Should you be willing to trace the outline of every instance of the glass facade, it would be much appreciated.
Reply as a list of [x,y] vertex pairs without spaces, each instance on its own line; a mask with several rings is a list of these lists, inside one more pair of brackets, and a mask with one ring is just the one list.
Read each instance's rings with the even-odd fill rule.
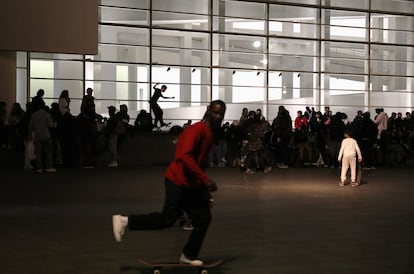
[[[166,84],[168,88],[164,95],[176,98],[159,100],[164,112],[164,119],[182,125],[187,119],[200,120],[207,104],[211,99],[223,99],[228,105],[226,120],[238,120],[243,107],[254,110],[260,107],[268,119],[274,119],[279,105],[284,105],[292,114],[309,106],[319,110],[329,105],[334,112],[341,111],[353,117],[358,110],[374,112],[376,107],[384,107],[386,112],[397,111],[411,111],[413,107],[414,47],[414,1],[364,0],[281,0],[255,1],[217,0],[100,0],[99,53],[95,55],[52,54],[31,52],[27,54],[28,93],[31,98],[40,87],[46,90],[46,103],[56,101],[62,89],[68,89],[72,99],[71,110],[73,114],[79,113],[81,99],[87,87],[94,88],[97,112],[106,115],[108,105],[127,104],[132,120],[141,109],[149,110],[149,101],[154,83]],[[27,72],[20,66],[19,70],[24,76]]]

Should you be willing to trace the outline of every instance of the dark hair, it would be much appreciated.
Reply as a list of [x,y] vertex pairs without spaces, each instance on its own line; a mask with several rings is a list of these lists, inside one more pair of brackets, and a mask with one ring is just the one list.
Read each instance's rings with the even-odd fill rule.
[[345,130],[344,133],[345,134],[351,137],[352,137],[352,132],[349,130]]
[[43,89],[39,89],[37,92],[37,96],[38,96],[42,97],[44,94],[45,93]]
[[210,103],[210,107],[216,104],[217,104],[221,105],[224,109],[226,109],[226,105],[224,101],[220,100],[215,100]]

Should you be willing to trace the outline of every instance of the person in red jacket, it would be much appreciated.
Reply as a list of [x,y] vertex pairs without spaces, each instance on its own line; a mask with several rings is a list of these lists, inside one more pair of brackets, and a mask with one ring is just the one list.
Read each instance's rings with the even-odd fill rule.
[[217,185],[204,171],[205,164],[208,163],[208,156],[214,142],[214,138],[215,133],[220,127],[226,111],[226,106],[224,102],[220,100],[216,100],[211,102],[207,109],[206,114],[203,120],[192,125],[184,130],[178,139],[176,146],[175,156],[165,173],[165,187],[166,191],[163,211],[159,213],[155,213],[125,216],[121,215],[112,215],[114,238],[120,243],[126,228],[130,230],[150,230],[167,228],[173,225],[182,214],[183,210],[188,215],[192,221],[193,229],[179,259],[179,262],[194,265],[202,265],[203,261],[197,259],[208,228],[211,220],[210,202],[211,198],[210,192],[217,191]]

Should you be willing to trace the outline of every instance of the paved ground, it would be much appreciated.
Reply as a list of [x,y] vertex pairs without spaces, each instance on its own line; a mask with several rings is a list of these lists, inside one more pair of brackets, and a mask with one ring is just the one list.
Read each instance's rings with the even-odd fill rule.
[[[224,274],[279,273],[351,274],[360,273],[414,273],[414,172],[412,166],[401,169],[397,168],[379,169],[364,173],[365,184],[358,188],[338,187],[339,170],[311,168],[274,170],[269,174],[247,175],[234,168],[209,168],[209,174],[218,181],[220,190],[215,195],[216,202],[212,224],[200,257],[208,261],[223,257],[226,263],[210,272]],[[188,234],[177,226],[161,231],[127,232],[121,245],[115,242],[112,235],[111,215],[115,213],[147,213],[161,208],[164,193],[163,184],[164,165],[113,169],[100,168],[92,169],[61,169],[55,174],[40,174],[16,168],[0,169],[1,178],[0,205],[0,274],[61,274],[152,273],[136,264],[136,259],[170,261],[177,259]],[[168,270],[162,273],[196,273],[182,270]]]

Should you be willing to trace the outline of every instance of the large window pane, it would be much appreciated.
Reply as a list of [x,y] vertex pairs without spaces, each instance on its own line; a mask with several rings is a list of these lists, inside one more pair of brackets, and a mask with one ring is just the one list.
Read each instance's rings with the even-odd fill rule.
[[226,32],[239,33],[246,34],[250,34],[265,35],[265,21],[256,20],[250,19],[238,19],[218,17],[213,17],[213,31]]
[[332,7],[340,7],[349,8],[364,9],[368,9],[369,4],[369,0],[345,0],[347,1],[339,0],[322,0],[322,4],[323,6]]
[[372,14],[371,15],[371,28],[377,29],[390,30],[413,31],[413,16],[398,15],[382,14],[374,13]]
[[104,7],[99,8],[100,14],[100,19],[101,23],[121,24],[124,25],[136,25],[134,26],[144,25],[142,26],[148,25],[148,20],[149,16],[148,11],[144,10],[130,9],[122,8]]
[[264,37],[256,36],[231,35],[220,34],[213,34],[213,50],[228,51],[248,52],[255,53],[266,53],[266,40]]
[[396,30],[390,30],[372,29],[371,32],[371,41],[373,42],[399,44],[412,45],[414,41],[413,37],[413,32],[402,31]]
[[366,47],[367,49],[367,45],[360,43],[356,43],[334,42],[322,42],[322,47],[324,50],[324,56],[336,58],[360,59],[367,59],[368,57]]
[[78,61],[71,61],[49,60],[36,60],[32,59],[31,62],[31,72],[30,70],[31,77],[53,78],[57,79],[61,78],[70,79],[79,79],[79,80],[83,78],[83,63]]
[[137,82],[148,82],[148,76],[146,71],[141,68],[147,68],[147,66],[139,66],[130,64],[130,65],[126,64],[116,63],[109,63],[91,62],[86,65],[90,64],[93,66],[89,68],[93,73],[88,74],[88,72],[85,77],[86,81],[115,81],[120,80],[117,76],[117,67],[121,66],[127,69],[128,73],[128,77],[122,81]]
[[239,103],[244,102],[263,102],[265,94],[265,75],[263,72],[254,70],[242,70],[220,69],[213,69],[213,99],[221,99],[227,102]]
[[196,0],[198,1],[190,0],[167,0],[169,1],[161,0],[152,0],[152,7],[154,10],[167,11],[176,12],[189,13],[208,14],[209,6],[209,0]]
[[291,55],[277,55],[271,54],[273,55],[269,55],[269,68],[273,70],[279,70],[302,71],[312,71],[316,70],[317,66],[317,58],[309,56]]
[[99,28],[99,42],[102,43],[112,44],[133,45],[145,45],[145,46],[149,45],[149,30],[147,29],[132,27],[111,26],[105,25],[101,25]]
[[100,4],[103,5],[115,7],[124,7],[131,8],[144,9],[148,9],[149,7],[149,1],[151,0],[138,0],[140,1],[134,0],[100,0]]
[[206,50],[210,48],[210,43],[209,34],[200,32],[187,32],[183,31],[163,30],[153,30],[152,35],[152,40],[153,46],[158,47],[171,47],[178,48],[197,49],[201,49]]
[[270,5],[269,16],[269,34],[274,35],[278,35],[300,37],[316,38],[317,36],[318,26],[316,25],[317,9],[313,8],[298,7],[294,7],[283,5]]
[[371,72],[372,74],[393,75],[399,75],[412,76],[414,75],[413,71],[413,67],[414,63],[412,62],[399,62],[395,61],[377,60],[372,60],[371,63]]
[[317,38],[319,30],[319,26],[314,24],[299,22],[283,22],[269,21],[269,33],[272,35],[287,36],[296,37],[313,38]]
[[349,115],[355,113],[359,110],[363,110],[368,93],[365,88],[365,77],[358,75],[346,75],[346,76],[338,74],[322,74],[322,105],[330,106],[333,113],[339,112],[343,112]]
[[[410,62],[414,61],[414,59],[413,52],[414,48],[410,46],[399,46],[385,45],[387,46],[381,45],[371,45],[371,59],[374,60],[395,61]],[[394,70],[394,74],[398,74],[399,68],[389,68],[390,70]]]
[[264,69],[267,63],[266,56],[263,54],[244,53],[236,52],[228,52],[220,51],[218,52],[213,52],[213,66],[230,67],[240,68],[259,69]]
[[397,1],[383,0],[371,0],[371,9],[374,10],[379,10],[387,12],[402,12],[413,13],[414,11],[414,2],[410,0],[401,0]]
[[51,59],[60,60],[79,60],[79,61],[83,60],[83,56],[82,55],[74,54],[65,54],[51,53],[31,52],[30,54],[30,58],[33,59],[44,59],[53,60]]
[[319,0],[270,0],[273,1],[278,2],[282,2],[298,4],[306,4],[315,5],[319,4]]
[[366,68],[366,61],[368,57],[366,49],[367,46],[361,43],[351,43],[329,42],[323,42],[322,45],[324,56],[322,60],[322,71],[328,72],[357,74],[363,74],[367,73]]
[[317,74],[312,73],[308,73],[300,72],[302,73],[292,72],[269,72],[269,91],[268,98],[270,103],[275,103],[281,100],[300,99],[301,102],[313,102],[312,105],[316,105],[317,83]]
[[404,44],[413,45],[413,16],[399,16],[391,15],[373,14],[371,18],[371,41],[374,42],[389,43]]
[[214,0],[213,11],[213,15],[223,16],[227,17],[246,18],[251,18],[262,19],[266,18],[266,11],[264,3],[257,3],[244,1]]
[[159,64],[172,65],[195,66],[210,66],[210,55],[209,51],[203,50],[180,49],[170,48],[153,48],[152,53],[152,58],[153,62]]
[[414,78],[410,77],[384,76],[372,75],[370,79],[371,81],[371,87],[372,91],[377,92],[390,92],[392,93],[400,91],[403,92],[407,92],[411,93],[412,91],[411,87],[413,79]]
[[269,53],[276,54],[280,54],[305,55],[316,56],[317,54],[316,47],[317,49],[317,43],[313,41],[309,40],[292,39],[276,38],[269,38]]
[[146,47],[136,46],[114,45],[110,45],[101,44],[99,47],[99,55],[94,56],[94,60],[105,61],[121,62],[140,63],[145,63],[149,62],[149,49]]
[[362,74],[366,73],[365,68],[365,61],[363,60],[354,59],[334,58],[323,58],[322,69],[322,71],[326,72],[337,73],[348,73],[352,74],[357,73]]
[[154,11],[152,15],[152,23],[154,27],[165,28],[181,29],[204,30],[208,30],[209,27],[208,22],[209,17],[204,15],[188,14],[179,13],[159,12]]
[[291,39],[287,39],[271,38],[269,41],[269,68],[273,70],[288,70],[301,71],[305,70],[310,71],[314,71],[317,67],[316,60],[313,56],[317,54],[316,48],[317,46],[316,42],[308,40]]
[[380,58],[381,59],[388,60],[413,61],[414,59],[412,55],[413,47],[409,46],[404,46],[382,45],[372,45],[371,48],[372,52],[371,54],[371,58],[376,59]]
[[78,105],[76,99],[82,98],[83,90],[82,92],[83,86],[82,81],[78,80],[65,80],[45,79],[41,79],[31,78],[30,81],[30,98],[34,97],[39,89],[44,89],[45,93],[44,100],[47,106],[50,106],[53,102],[57,102],[58,99],[62,90],[68,90],[71,101],[70,109],[72,114],[77,114],[80,110],[80,104]]
[[[384,108],[385,112],[389,113],[393,112],[399,112],[412,111],[412,93],[404,91],[382,92],[377,92],[373,91],[370,95],[371,107],[373,111],[376,108]],[[376,112],[371,112],[374,113]]]
[[362,41],[366,41],[366,21],[367,15],[366,13],[335,10],[329,10],[327,9],[322,11],[322,21],[323,25],[322,34],[322,38],[327,39],[347,40]]

